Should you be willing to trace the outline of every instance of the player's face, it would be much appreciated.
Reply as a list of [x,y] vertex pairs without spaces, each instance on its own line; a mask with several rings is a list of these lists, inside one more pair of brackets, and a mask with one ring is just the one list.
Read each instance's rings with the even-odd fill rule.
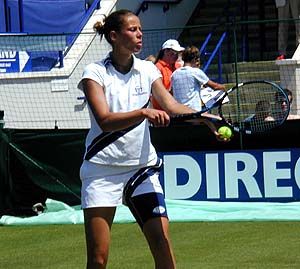
[[139,18],[137,16],[133,15],[129,15],[129,16],[124,17],[124,21],[123,26],[120,32],[121,33],[117,33],[116,43],[126,49],[131,53],[135,53],[140,51],[142,47],[142,30]]

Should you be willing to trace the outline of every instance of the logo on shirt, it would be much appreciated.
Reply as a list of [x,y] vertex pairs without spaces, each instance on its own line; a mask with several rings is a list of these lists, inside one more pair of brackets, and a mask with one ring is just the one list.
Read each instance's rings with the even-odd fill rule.
[[147,91],[144,91],[142,87],[140,86],[136,86],[135,88],[135,92],[134,96],[138,96],[147,94]]

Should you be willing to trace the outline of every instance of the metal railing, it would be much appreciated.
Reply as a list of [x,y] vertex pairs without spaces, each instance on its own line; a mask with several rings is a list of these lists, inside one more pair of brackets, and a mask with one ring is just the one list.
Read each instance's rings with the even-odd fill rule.
[[140,6],[135,13],[137,14],[135,15],[139,15],[141,11],[144,12],[148,9],[150,3],[151,4],[162,4],[163,6],[163,11],[165,12],[169,10],[170,3],[171,4],[177,4],[181,2],[183,0],[146,0],[148,1],[143,1]]
[[210,55],[207,61],[204,61],[202,70],[206,73],[209,68],[211,63],[216,56],[217,54],[218,56],[218,76],[217,81],[220,83],[222,83],[222,45],[226,37],[227,33],[228,32],[224,32],[221,36],[216,46],[212,52],[207,52],[207,45],[212,36],[212,31],[211,34],[210,32],[202,45],[200,49],[200,55],[205,57],[206,55]]

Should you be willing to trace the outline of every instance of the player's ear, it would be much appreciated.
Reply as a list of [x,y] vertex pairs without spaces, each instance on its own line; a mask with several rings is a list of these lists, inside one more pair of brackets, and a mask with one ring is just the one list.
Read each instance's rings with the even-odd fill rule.
[[109,34],[111,41],[115,41],[117,37],[117,33],[115,31],[111,31]]

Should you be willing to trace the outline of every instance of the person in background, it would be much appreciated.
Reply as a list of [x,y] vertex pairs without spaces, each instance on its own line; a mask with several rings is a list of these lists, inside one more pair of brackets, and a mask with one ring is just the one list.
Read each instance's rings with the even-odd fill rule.
[[[284,99],[283,100],[279,94],[276,94],[275,99],[278,104],[280,104],[282,110],[284,110],[288,109],[288,105]],[[284,91],[287,95],[290,103],[290,107],[292,106],[293,98],[293,96],[292,91],[287,88],[283,88]],[[287,120],[291,120],[300,119],[300,115],[296,114],[289,114],[287,118]]]
[[190,46],[185,49],[182,53],[182,58],[184,62],[184,66],[178,69],[172,74],[171,79],[172,88],[174,97],[178,102],[188,106],[193,109],[200,111],[202,107],[201,92],[204,91],[203,97],[204,96],[206,97],[207,101],[215,95],[220,90],[225,91],[225,86],[209,79],[207,75],[200,69],[200,53],[198,48],[194,46]]
[[276,120],[272,117],[271,112],[271,105],[269,101],[267,100],[261,100],[257,102],[255,108],[255,114],[252,115],[245,119],[244,122],[248,122],[250,121],[255,122],[272,121]]
[[[146,267],[170,269],[176,268],[175,260],[169,234],[169,223],[163,191],[158,177],[161,162],[150,140],[149,122],[158,127],[168,126],[170,122],[170,115],[195,112],[193,110],[177,102],[166,90],[162,82],[161,75],[152,62],[139,59],[134,55],[142,49],[142,39],[143,35],[139,18],[129,10],[119,10],[112,13],[101,22],[97,22],[94,27],[98,34],[106,39],[112,46],[112,51],[103,59],[86,66],[78,86],[84,93],[88,104],[91,126],[86,138],[86,149],[83,162],[80,169],[80,177],[82,182],[81,193],[81,202],[83,210],[87,252],[87,269],[106,268],[109,252],[111,229],[117,207],[123,203],[127,205],[138,223],[147,241],[154,260],[155,266],[147,265]],[[219,141],[226,141],[216,130],[216,126],[204,117],[200,120],[209,127]],[[152,93],[159,104],[164,110],[158,110],[149,107],[149,99]],[[131,189],[131,182],[142,181],[135,189]]]
[[182,59],[182,51],[178,53],[178,57],[175,63],[175,69],[177,69],[183,66],[184,65],[184,61]]
[[[290,18],[290,14],[295,21],[296,44],[296,49],[300,42],[300,23],[299,18],[300,10],[300,1],[298,0],[275,0],[276,8],[277,6],[278,16],[278,20],[286,20]],[[282,60],[286,58],[286,53],[288,42],[289,26],[290,22],[279,22],[278,29],[278,56],[275,60]]]
[[[180,52],[184,50],[184,47],[181,47],[178,41],[174,39],[169,39],[163,43],[162,47],[158,54],[156,58],[155,64],[161,73],[162,77],[162,80],[163,84],[169,93],[170,92],[172,95],[171,88],[171,77],[172,73],[176,70],[176,66],[175,65],[178,59],[178,56]],[[153,96],[151,100],[153,108],[160,109],[162,109],[155,98]]]
[[271,114],[271,105],[269,101],[267,100],[261,100],[256,103],[255,109],[255,113],[252,115],[246,118],[243,122],[243,124],[248,125],[249,125],[247,129],[250,129],[251,131],[260,132],[264,130],[263,127],[266,123],[266,122],[270,122],[271,126],[275,120],[273,116]]

